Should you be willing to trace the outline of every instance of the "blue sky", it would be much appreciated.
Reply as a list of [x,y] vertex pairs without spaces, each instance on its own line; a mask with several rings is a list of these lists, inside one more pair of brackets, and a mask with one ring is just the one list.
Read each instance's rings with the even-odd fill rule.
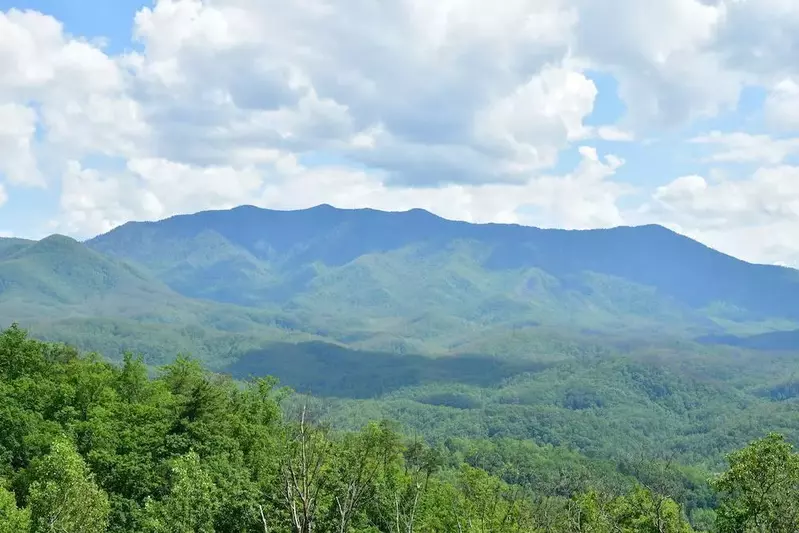
[[285,3],[277,0],[159,0],[152,2],[81,0],[0,1],[0,66],[6,74],[0,81],[0,234],[36,238],[55,232],[86,238],[131,219],[159,219],[176,213],[249,204],[288,210],[318,204],[400,210],[420,207],[449,218],[574,228],[659,223],[749,261],[799,265],[799,110],[799,14],[799,6],[783,0],[664,0],[653,6],[630,0],[509,0],[498,6],[467,0],[442,3],[406,0]]

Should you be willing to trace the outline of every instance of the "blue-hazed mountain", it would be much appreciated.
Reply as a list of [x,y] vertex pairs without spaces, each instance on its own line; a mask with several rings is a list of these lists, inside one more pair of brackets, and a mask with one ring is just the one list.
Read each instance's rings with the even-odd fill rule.
[[789,328],[799,322],[799,270],[747,263],[656,225],[580,231],[548,229],[502,224],[473,224],[447,220],[422,210],[389,213],[370,209],[344,210],[324,205],[305,210],[275,211],[249,206],[177,216],[157,222],[130,222],[85,243],[95,251],[137,265],[182,295],[252,307],[277,306],[298,321],[314,324],[344,343],[383,337],[387,344],[400,339],[417,342],[464,343],[463,348],[479,346],[506,332],[539,324],[607,330],[658,328],[702,332],[756,332]]

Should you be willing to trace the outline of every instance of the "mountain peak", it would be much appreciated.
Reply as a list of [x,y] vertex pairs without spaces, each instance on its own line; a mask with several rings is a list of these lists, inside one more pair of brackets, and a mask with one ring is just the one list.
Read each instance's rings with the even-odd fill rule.
[[66,245],[72,246],[73,245],[81,245],[76,239],[62,234],[52,234],[38,241],[41,244]]
[[50,254],[55,256],[76,254],[80,255],[91,254],[92,252],[75,239],[61,234],[52,234],[38,241],[32,241],[26,246],[19,249],[17,255]]
[[[675,308],[701,315],[714,306],[759,320],[776,316],[799,320],[799,272],[775,267],[749,264],[714,250],[665,227],[655,224],[588,230],[559,230],[507,224],[475,224],[445,219],[422,209],[394,212],[371,209],[340,209],[326,203],[302,210],[272,210],[249,206],[180,216],[145,225],[129,223],[87,243],[96,250],[155,269],[165,269],[171,263],[167,256],[175,249],[190,249],[193,256],[202,256],[203,264],[192,272],[193,280],[181,280],[181,287],[219,283],[221,295],[225,279],[260,279],[251,289],[236,289],[242,301],[259,305],[275,303],[269,295],[280,294],[287,298],[329,298],[335,293],[338,300],[329,303],[332,310],[347,301],[365,313],[407,308],[407,299],[438,298],[468,301],[485,291],[486,306],[501,304],[507,309],[527,309],[538,306],[561,306],[560,299],[583,299],[578,306],[635,309]],[[208,231],[217,236],[214,244],[197,238]],[[547,303],[534,301],[547,293]],[[178,264],[170,271],[181,272]],[[452,287],[462,287],[463,295]]]

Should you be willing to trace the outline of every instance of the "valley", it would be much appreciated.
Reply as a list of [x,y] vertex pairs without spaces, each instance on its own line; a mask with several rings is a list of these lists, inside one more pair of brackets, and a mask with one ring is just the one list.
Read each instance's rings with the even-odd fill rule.
[[[67,345],[118,368],[141,356],[142,371],[171,383],[172,395],[188,394],[171,381],[181,365],[195,365],[192,378],[215,388],[225,380],[245,389],[271,375],[294,393],[280,396],[280,410],[288,420],[307,410],[334,430],[351,436],[378,420],[391,420],[399,433],[443,451],[452,469],[462,463],[549,497],[570,497],[587,487],[612,485],[614,495],[634,484],[669,478],[672,495],[694,527],[701,531],[716,507],[707,479],[726,468],[725,455],[773,431],[799,442],[799,306],[799,270],[745,263],[658,226],[582,231],[549,230],[496,224],[476,225],[445,220],[420,210],[395,213],[321,206],[303,211],[274,211],[247,207],[185,215],[156,222],[132,222],[84,242],[57,235],[38,241],[0,238],[0,320],[19,324],[32,338]],[[565,471],[579,478],[558,481]]]

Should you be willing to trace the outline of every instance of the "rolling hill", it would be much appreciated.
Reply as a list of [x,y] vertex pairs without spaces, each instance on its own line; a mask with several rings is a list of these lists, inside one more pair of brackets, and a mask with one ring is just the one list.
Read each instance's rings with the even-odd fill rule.
[[111,314],[124,314],[127,309],[143,310],[148,302],[166,302],[182,299],[179,295],[145,272],[122,261],[99,254],[71,238],[59,235],[53,235],[39,241],[6,240],[0,246],[0,314],[5,319],[37,319],[60,317],[68,308],[70,313],[80,313],[90,317]]

